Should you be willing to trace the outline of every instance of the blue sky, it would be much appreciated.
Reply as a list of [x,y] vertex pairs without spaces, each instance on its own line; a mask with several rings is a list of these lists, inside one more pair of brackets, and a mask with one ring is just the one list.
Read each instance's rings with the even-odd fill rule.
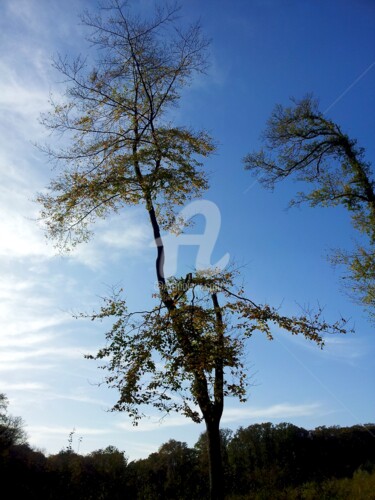
[[[272,343],[258,334],[251,339],[246,355],[252,384],[246,405],[228,400],[221,425],[234,429],[262,421],[287,421],[308,428],[324,425],[351,425],[374,421],[375,399],[373,390],[375,343],[373,328],[359,306],[354,305],[340,290],[340,273],[325,260],[331,248],[351,246],[355,236],[345,211],[338,209],[285,209],[297,186],[287,182],[272,193],[262,190],[242,167],[241,157],[260,146],[259,136],[274,105],[313,92],[320,99],[321,107],[366,149],[369,162],[374,161],[375,5],[372,1],[253,0],[215,1],[184,0],[183,15],[192,20],[199,16],[206,35],[212,39],[210,69],[185,91],[180,108],[174,112],[176,123],[207,129],[219,144],[217,153],[207,161],[211,186],[204,199],[216,203],[222,220],[212,259],[214,263],[226,253],[241,267],[248,296],[257,301],[281,305],[286,313],[297,313],[299,304],[323,304],[327,318],[334,321],[339,315],[351,317],[356,327],[355,335],[329,338],[323,351],[305,341],[280,332]],[[153,291],[155,250],[151,244],[152,234],[141,209],[129,210],[97,226],[95,239],[66,256],[58,255],[34,220],[38,209],[31,199],[47,185],[53,171],[32,143],[49,139],[38,121],[39,113],[48,109],[49,94],[62,92],[61,77],[51,69],[51,57],[59,51],[73,56],[86,49],[83,29],[78,23],[78,12],[96,3],[86,0],[3,0],[0,4],[0,167],[1,171],[0,206],[0,390],[10,396],[11,412],[24,418],[31,443],[53,453],[67,445],[68,432],[76,428],[75,448],[81,435],[80,453],[114,444],[133,458],[146,456],[170,438],[186,441],[192,446],[204,428],[174,414],[160,423],[160,416],[153,414],[135,429],[126,415],[105,412],[116,400],[116,393],[97,385],[103,374],[82,355],[102,345],[104,331],[100,326],[72,319],[71,312],[95,309],[112,284],[123,284],[131,308],[149,302]],[[186,246],[180,254],[179,268],[182,273],[194,266],[198,249]],[[139,9],[148,9],[153,0],[141,0]],[[200,232],[202,219],[190,232]]]

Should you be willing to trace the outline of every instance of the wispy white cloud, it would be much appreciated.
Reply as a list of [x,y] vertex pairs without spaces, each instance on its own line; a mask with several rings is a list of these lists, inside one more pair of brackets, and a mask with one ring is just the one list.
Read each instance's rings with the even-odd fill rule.
[[132,422],[129,420],[117,423],[116,427],[123,430],[138,432],[143,432],[154,431],[161,428],[177,427],[184,426],[192,424],[191,420],[183,416],[177,414],[173,416],[169,415],[164,418],[158,417],[151,417],[145,418],[139,422],[137,426],[133,426]]
[[129,218],[124,224],[124,228],[114,228],[103,232],[99,237],[102,242],[107,245],[114,248],[138,250],[147,246],[150,238],[150,232],[148,227],[145,223],[135,222],[134,220],[130,221]]
[[51,399],[60,399],[73,401],[81,403],[96,405],[100,406],[101,407],[108,408],[108,403],[98,398],[93,398],[88,396],[71,394],[56,394],[54,393],[49,395],[50,400]]
[[38,333],[34,335],[27,334],[21,335],[17,331],[17,335],[1,337],[0,340],[0,347],[4,349],[5,348],[17,348],[24,347],[22,348],[34,346],[38,344],[45,344],[50,342],[54,337],[50,334],[42,334]]
[[325,343],[325,347],[323,351],[323,355],[329,356],[344,361],[353,362],[357,361],[368,353],[368,349],[366,346],[366,341],[364,337],[355,337],[351,336],[339,337],[330,337],[326,338]]
[[[24,373],[33,374],[33,376],[36,376],[37,372],[43,371],[44,372],[51,370],[55,368],[55,364],[53,364],[49,361],[44,363],[39,360],[34,360],[34,362],[17,362],[5,360],[0,365],[0,371],[8,374],[12,373],[16,375],[20,372]],[[3,387],[3,391],[8,387],[10,387],[10,383],[8,380]]]
[[34,345],[46,341],[51,338],[51,330],[67,322],[67,315],[57,310],[54,301],[54,297],[50,290],[51,283],[38,283],[36,279],[30,278],[26,280],[19,276],[17,272],[13,271],[14,272],[4,273],[0,280],[0,326],[2,333],[0,339],[0,343],[4,346],[9,345],[18,346],[21,342],[24,347]]
[[19,362],[32,359],[39,360],[43,358],[47,357],[51,359],[68,358],[82,358],[83,354],[86,352],[86,348],[68,347],[63,347],[57,346],[55,347],[50,347],[30,350],[26,351],[14,350],[5,350],[0,353],[0,362],[9,362],[7,363]]
[[[37,121],[37,111],[41,106],[37,98],[29,90],[25,91],[24,102],[20,101],[16,104],[11,103],[9,108],[5,107],[5,102],[9,103],[11,99],[8,88],[12,88],[11,92],[22,95],[21,90],[11,81],[6,84],[1,79],[0,88],[0,95],[5,101],[0,101],[0,113],[7,118],[0,123],[0,172],[2,179],[0,190],[0,230],[2,237],[0,243],[0,257],[16,259],[27,257],[50,257],[54,254],[52,247],[47,245],[43,234],[34,221],[37,216],[37,206],[31,201],[35,194],[40,188],[42,159],[35,152],[30,142],[36,138],[35,130],[38,130]],[[32,102],[35,109],[31,112],[26,102]],[[18,86],[28,86],[26,81]],[[16,94],[13,99],[18,99]]]
[[[287,403],[281,403],[261,408],[242,407],[232,408],[226,408],[223,413],[222,422],[224,424],[234,423],[242,421],[255,420],[259,421],[284,419],[286,420],[298,417],[306,417],[318,414],[323,411],[322,407],[320,403],[295,404]],[[154,431],[161,428],[178,427],[192,424],[191,420],[180,415],[168,416],[164,418],[151,417],[143,419],[135,428],[129,420],[117,423],[116,426],[121,429],[130,431],[143,432]]]
[[319,403],[298,404],[280,403],[268,407],[258,408],[245,407],[237,408],[230,408],[225,410],[222,421],[223,423],[234,422],[241,420],[252,419],[262,420],[267,419],[289,419],[297,417],[304,417],[316,414],[323,409]]
[[87,5],[87,0],[67,0],[63,3],[59,2],[45,2],[41,10],[39,0],[3,0],[8,14],[11,19],[16,22],[20,32],[27,32],[28,38],[32,38],[34,44],[40,43],[47,44],[53,38],[56,43],[63,41],[68,46],[73,45],[79,52],[79,38],[83,39],[82,31],[78,25],[78,15]]
[[[41,229],[36,222],[40,208],[32,201],[37,193],[48,184],[49,172],[45,157],[33,146],[31,142],[44,142],[46,132],[38,120],[40,113],[49,109],[49,94],[51,90],[52,72],[51,65],[45,63],[51,58],[45,38],[51,28],[49,15],[54,19],[58,18],[61,7],[59,3],[47,4],[41,20],[36,0],[25,1],[19,0],[15,2],[5,1],[2,6],[6,18],[17,26],[23,26],[22,37],[20,27],[13,37],[4,39],[5,46],[0,55],[0,111],[3,118],[0,123],[0,172],[2,179],[0,190],[0,233],[2,237],[0,241],[0,256],[9,260],[30,258],[51,259],[56,253],[52,243],[48,244]],[[108,261],[108,248],[113,250],[112,259],[116,259],[116,252],[133,252],[133,256],[143,248],[147,248],[147,237],[146,226],[139,216],[130,212],[119,218],[112,218],[110,228],[98,222],[97,227],[97,235],[89,245],[81,246],[69,254],[69,259],[85,265],[92,269],[98,269]],[[65,15],[49,34],[55,38],[61,35],[63,41],[66,37],[66,28],[75,30],[76,20],[62,27],[69,17]],[[76,14],[80,9],[76,2],[71,1],[71,6]]]
[[[63,426],[35,426],[31,425],[26,427],[27,432],[31,434],[32,441],[37,441],[39,437],[47,435],[68,435],[72,432],[72,428],[67,427]],[[112,429],[95,428],[87,427],[78,427],[74,429],[77,435],[99,435],[106,434],[110,433]]]
[[[0,69],[2,77],[0,81],[0,108],[7,118],[7,122],[17,126],[18,138],[21,131],[27,132],[27,136],[23,140],[27,137],[39,135],[41,130],[37,119],[40,113],[48,108],[48,87],[40,87],[40,81],[22,80],[15,66],[11,67],[5,61],[0,61]],[[21,123],[26,118],[28,123]],[[38,59],[42,56],[39,52]],[[32,77],[36,73],[31,73]],[[33,61],[32,57],[29,61]]]
[[125,257],[128,255],[132,256],[132,262],[135,259],[142,259],[145,254],[150,251],[150,229],[141,210],[134,209],[128,211],[120,216],[114,216],[104,221],[98,221],[95,230],[95,235],[92,240],[88,244],[78,246],[69,254],[69,258],[95,270]]
[[299,358],[297,353],[290,351],[288,346],[298,347],[299,350],[307,352],[325,359],[329,358],[352,365],[368,354],[368,342],[365,335],[355,336],[353,334],[330,336],[326,335],[324,339],[325,346],[322,350],[318,348],[314,342],[307,342],[303,336],[287,335],[282,330],[281,333],[273,338],[295,357]]
[[4,388],[5,386],[7,391],[41,391],[41,390],[45,391],[48,387],[47,385],[43,383],[31,382],[23,382],[13,383],[5,382],[0,380],[0,387]]
[[102,408],[108,408],[108,404],[105,400],[94,397],[87,395],[87,387],[82,387],[77,389],[73,389],[71,393],[65,392],[57,392],[52,390],[44,391],[40,397],[40,401],[47,401],[66,400],[98,406]]
[[3,256],[8,260],[29,257],[43,257],[45,258],[52,257],[55,253],[51,245],[48,246],[42,234],[34,222],[27,218],[27,214],[31,212],[34,207],[28,210],[26,208],[26,203],[23,204],[25,208],[23,211],[21,203],[17,211],[11,209],[12,205],[7,205],[3,196],[3,200],[0,204],[0,210],[2,210],[3,217],[0,221],[0,230],[2,237],[0,245],[0,257]]
[[60,290],[67,288],[62,276],[52,276],[44,271],[31,273],[28,265],[18,263],[8,267],[8,271],[4,271],[0,280],[0,361],[0,371],[8,376],[6,387],[11,391],[13,383],[18,383],[18,373],[22,373],[29,383],[40,383],[40,370],[44,371],[68,360],[82,358],[82,354],[86,349],[66,342],[66,333],[62,339],[63,332],[69,332],[69,328],[72,321],[71,317],[59,309]]
[[[38,208],[32,199],[40,188],[40,173],[34,168],[41,164],[41,158],[32,158],[31,145],[27,145],[12,133],[12,126],[7,124],[7,134],[3,133],[0,126],[1,139],[0,154],[0,172],[2,179],[0,190],[0,209],[1,213],[0,224],[0,230],[2,237],[0,243],[0,258],[15,259],[27,257],[41,257],[45,258],[52,257],[54,253],[52,246],[47,245],[43,233],[35,221],[38,214]],[[21,156],[20,151],[25,153]],[[25,119],[24,123],[30,121]]]

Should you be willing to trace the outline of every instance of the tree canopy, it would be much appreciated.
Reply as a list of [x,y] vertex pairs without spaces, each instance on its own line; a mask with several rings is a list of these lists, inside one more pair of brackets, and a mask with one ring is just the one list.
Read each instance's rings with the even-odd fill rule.
[[188,83],[194,73],[204,70],[207,43],[202,36],[199,25],[194,25],[184,30],[176,27],[177,6],[173,4],[158,8],[149,20],[141,20],[114,0],[98,15],[84,14],[82,21],[90,30],[89,40],[96,49],[96,61],[89,69],[86,59],[79,57],[72,62],[63,57],[56,58],[55,67],[67,80],[66,100],[61,103],[51,102],[53,110],[42,117],[42,122],[48,129],[60,133],[70,133],[67,148],[44,148],[52,161],[64,164],[65,170],[49,185],[49,194],[41,194],[38,199],[44,208],[42,214],[50,235],[65,247],[87,239],[89,225],[98,217],[103,217],[128,205],[144,204],[149,212],[154,208],[161,228],[168,228],[175,222],[174,209],[207,188],[207,179],[198,158],[209,154],[215,149],[212,140],[207,133],[173,125],[168,122],[168,111],[179,102],[181,88]]
[[[222,272],[211,276],[204,273],[197,273],[188,284],[182,279],[171,278],[168,283],[169,293],[176,300],[174,309],[166,308],[159,294],[159,305],[150,311],[128,312],[125,300],[117,294],[106,299],[101,311],[88,316],[93,320],[101,320],[108,317],[114,317],[113,327],[106,335],[107,343],[95,356],[87,355],[89,359],[110,360],[101,367],[109,371],[106,381],[110,386],[119,390],[121,395],[113,410],[125,411],[133,417],[135,422],[142,416],[141,409],[143,404],[150,404],[165,413],[177,411],[198,422],[209,417],[211,405],[213,411],[218,405],[223,406],[223,397],[234,396],[245,402],[247,391],[247,369],[243,362],[245,343],[255,332],[261,332],[272,341],[274,327],[285,330],[293,335],[301,335],[322,347],[324,343],[324,334],[345,333],[345,320],[341,319],[332,325],[322,319],[321,310],[307,311],[299,316],[290,317],[280,314],[278,310],[266,304],[260,306],[244,296],[244,289],[236,289],[233,272]],[[220,307],[218,301],[219,295],[222,299]]]
[[361,234],[353,250],[339,249],[332,257],[333,262],[346,265],[348,271],[344,281],[354,297],[367,307],[373,317],[375,312],[375,180],[371,165],[365,158],[365,151],[334,122],[319,110],[318,101],[310,95],[299,101],[294,100],[291,107],[276,106],[269,119],[263,135],[264,148],[257,152],[248,154],[244,159],[245,168],[254,173],[265,187],[273,189],[277,183],[290,177],[300,182],[305,190],[297,193],[296,197],[291,201],[291,205],[307,203],[313,206],[343,206],[349,211],[354,228]]

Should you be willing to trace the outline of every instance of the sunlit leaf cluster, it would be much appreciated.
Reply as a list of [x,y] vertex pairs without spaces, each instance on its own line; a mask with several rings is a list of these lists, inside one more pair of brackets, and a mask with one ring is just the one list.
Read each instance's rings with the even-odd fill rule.
[[[244,362],[248,340],[255,332],[265,334],[269,340],[283,331],[302,336],[323,347],[325,334],[346,334],[346,323],[343,319],[333,324],[327,323],[322,317],[322,310],[304,312],[299,316],[286,317],[268,305],[258,305],[244,296],[244,291],[234,285],[235,272],[222,272],[215,275],[201,272],[183,279],[172,278],[167,283],[168,293],[174,300],[175,308],[166,308],[159,295],[155,293],[155,299],[159,299],[159,304],[151,311],[129,312],[120,292],[105,300],[100,312],[89,316],[93,320],[112,319],[113,325],[106,336],[107,344],[95,354],[87,357],[105,362],[100,366],[108,372],[105,380],[108,385],[119,390],[120,397],[113,410],[125,411],[133,417],[135,422],[142,416],[142,405],[150,404],[165,413],[172,411],[180,412],[196,421],[200,421],[198,379],[206,382],[211,405],[215,405],[218,364],[224,371],[223,396],[234,396],[245,402],[248,385],[248,374]],[[220,319],[218,316],[214,296],[220,299]]]
[[168,229],[175,221],[175,209],[207,189],[207,179],[200,158],[208,156],[214,149],[213,141],[206,132],[187,129],[169,123],[168,114],[179,99],[181,86],[189,82],[193,72],[204,69],[204,55],[206,44],[200,33],[199,26],[192,26],[183,31],[176,31],[172,25],[177,13],[176,7],[171,6],[157,10],[155,16],[144,22],[126,15],[115,0],[112,7],[116,15],[98,16],[85,15],[83,21],[91,30],[91,40],[99,55],[93,67],[80,57],[72,62],[60,57],[55,63],[56,68],[67,79],[65,102],[57,104],[51,101],[52,111],[41,118],[44,125],[55,133],[63,134],[65,147],[43,148],[60,171],[47,190],[39,195],[38,200],[44,207],[41,215],[49,234],[63,247],[86,240],[90,233],[90,226],[94,221],[126,206],[144,204],[148,210],[151,203],[156,211],[160,226]]

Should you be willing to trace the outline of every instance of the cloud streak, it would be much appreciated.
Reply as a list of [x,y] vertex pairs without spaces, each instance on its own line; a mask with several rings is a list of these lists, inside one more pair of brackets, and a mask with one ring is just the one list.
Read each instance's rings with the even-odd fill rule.
[[[322,407],[320,403],[295,404],[287,403],[281,403],[260,408],[243,407],[233,408],[225,408],[221,423],[226,424],[244,422],[251,420],[255,420],[259,421],[270,420],[291,419],[299,417],[306,417],[317,414],[322,411]],[[141,421],[137,427],[133,427],[130,421],[118,422],[117,427],[124,430],[139,432],[147,432],[154,431],[162,427],[169,428],[191,425],[192,421],[187,418],[180,415],[176,415],[163,418],[150,417]]]
[[[35,426],[31,425],[27,426],[27,430],[32,436],[32,440],[35,441],[41,436],[50,435],[56,436],[57,435],[68,435],[72,432],[72,428],[67,427],[63,426],[45,426],[47,425],[39,426]],[[110,433],[112,429],[107,429],[87,427],[78,427],[74,429],[79,436],[80,434],[87,435],[102,435]]]
[[274,419],[291,419],[297,417],[305,417],[315,415],[318,411],[322,409],[319,403],[300,404],[280,403],[268,407],[258,408],[230,408],[225,411],[222,419],[223,423],[236,422],[240,420],[253,419],[257,420]]

